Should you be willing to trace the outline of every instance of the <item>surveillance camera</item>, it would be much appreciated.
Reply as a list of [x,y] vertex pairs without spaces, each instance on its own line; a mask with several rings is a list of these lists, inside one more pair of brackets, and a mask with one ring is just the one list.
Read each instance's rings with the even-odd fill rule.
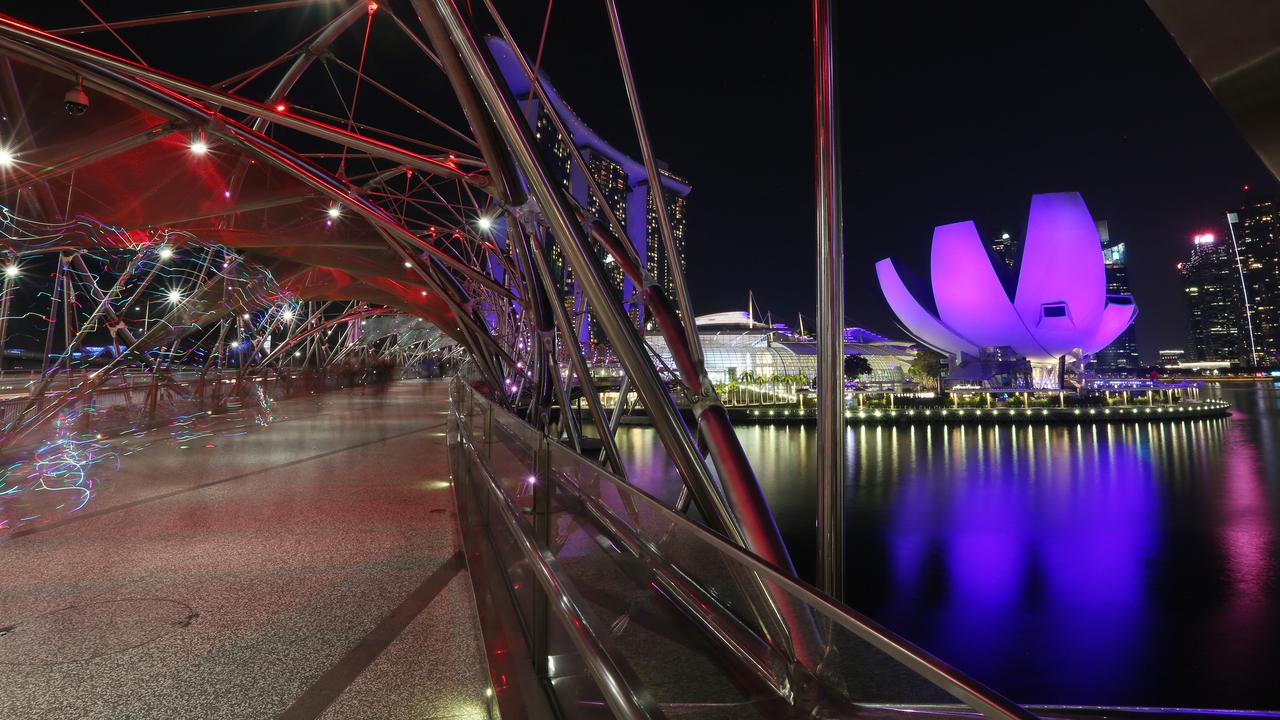
[[89,106],[89,98],[81,86],[78,85],[67,91],[64,97],[64,106],[67,113],[71,116],[76,117],[84,115],[87,111]]

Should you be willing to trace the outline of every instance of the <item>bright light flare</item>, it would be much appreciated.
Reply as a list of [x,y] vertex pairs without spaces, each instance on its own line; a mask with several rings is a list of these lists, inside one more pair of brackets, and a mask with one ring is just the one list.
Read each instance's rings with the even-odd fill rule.
[[330,219],[336,219],[340,217],[342,213],[341,205],[337,204],[333,204],[326,211]]
[[293,310],[287,308],[282,311],[281,316],[283,320],[287,321],[291,321],[295,318],[295,314]]
[[19,266],[15,264],[10,264],[5,267],[4,271],[6,278],[16,278],[21,274],[21,270]]
[[477,225],[481,231],[487,231],[491,229],[493,225],[493,220],[487,216],[480,216],[477,221]]
[[15,157],[12,151],[7,148],[0,147],[0,168],[9,168],[13,166],[15,162]]
[[158,253],[161,260],[168,260],[172,258],[174,254],[172,249],[168,247],[161,247]]
[[181,290],[175,288],[167,291],[166,296],[168,302],[176,304],[180,303],[184,300],[184,295]]
[[209,149],[207,142],[201,138],[196,138],[189,143],[189,151],[198,156],[206,154]]

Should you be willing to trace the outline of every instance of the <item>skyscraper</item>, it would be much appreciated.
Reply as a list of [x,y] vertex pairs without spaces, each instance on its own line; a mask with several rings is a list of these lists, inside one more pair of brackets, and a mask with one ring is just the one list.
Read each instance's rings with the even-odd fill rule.
[[995,235],[989,244],[991,252],[1011,270],[1015,270],[1018,257],[1018,244],[1008,231],[1001,231]]
[[1235,263],[1235,279],[1244,305],[1246,342],[1255,365],[1280,365],[1280,206],[1274,201],[1266,200],[1249,204],[1226,215],[1226,242],[1232,246]]
[[[604,200],[624,230],[646,272],[674,302],[673,261],[667,256],[657,220],[654,194],[650,190],[644,163],[622,152],[595,133],[568,106],[544,77],[540,78],[549,103],[570,137],[560,134],[540,97],[530,91],[529,80],[509,49],[499,38],[488,41],[503,77],[519,103],[535,134],[535,141],[554,176],[588,216],[604,222],[603,209],[589,189],[585,173],[574,164],[570,148],[576,148],[582,156],[590,177],[600,189]],[[657,161],[659,177],[666,203],[679,267],[685,269],[684,245],[687,228],[687,197],[691,189],[689,183],[669,172],[663,162]],[[640,325],[643,315],[636,288],[615,260],[599,250],[607,274],[633,321]],[[547,256],[557,282],[561,285],[562,303],[574,315],[581,313],[582,294],[555,244],[548,245]],[[584,318],[581,338],[598,342],[605,340],[589,317]]]
[[[1125,243],[1112,240],[1107,221],[1101,219],[1097,224],[1104,257],[1108,296],[1117,296],[1132,297],[1127,270],[1127,249]],[[1135,325],[1131,325],[1109,345],[1097,353],[1095,360],[1099,369],[1106,370],[1137,369],[1141,364],[1140,357],[1137,349]]]
[[1246,360],[1248,353],[1248,333],[1236,259],[1231,242],[1208,233],[1195,236],[1192,254],[1188,260],[1178,265],[1183,281],[1190,312],[1192,358],[1197,361]]
[[[671,263],[666,253],[659,226],[656,207],[651,193],[647,204],[646,239],[648,248],[646,267],[657,283],[671,299],[675,299],[675,289]],[[686,197],[669,193],[667,200],[668,208],[668,218],[680,269],[682,273],[686,268],[685,262],[684,243],[687,223],[686,218]],[[662,176],[675,178],[664,170]]]

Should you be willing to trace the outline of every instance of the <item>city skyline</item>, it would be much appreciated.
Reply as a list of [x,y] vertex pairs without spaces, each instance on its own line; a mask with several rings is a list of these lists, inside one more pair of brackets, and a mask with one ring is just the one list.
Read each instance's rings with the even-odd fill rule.
[[[902,335],[875,289],[874,262],[887,244],[913,264],[927,258],[930,228],[971,217],[984,235],[1026,224],[1025,197],[1038,193],[1078,189],[1140,262],[1131,270],[1132,293],[1146,309],[1136,325],[1142,360],[1153,364],[1157,349],[1187,346],[1191,333],[1175,264],[1186,258],[1195,235],[1218,230],[1226,211],[1242,204],[1241,196],[1272,196],[1280,189],[1159,22],[1142,2],[1091,0],[1052,10],[1014,2],[934,9],[935,22],[918,23],[907,8],[880,6],[844,12],[837,18],[845,185],[846,324]],[[715,7],[659,1],[644,6],[619,8],[635,43],[635,75],[655,153],[694,185],[686,252],[694,310],[703,314],[739,307],[747,290],[776,318],[813,317],[816,298],[813,212],[810,18],[806,12],[745,11],[726,18]],[[586,32],[606,26],[603,7],[552,8],[544,44],[540,35],[547,8],[535,2],[507,9],[515,39],[530,55],[543,46],[539,64],[595,131],[632,157],[639,155],[619,76],[613,61],[584,72],[580,58],[612,58],[609,33]],[[174,57],[174,70],[210,79],[212,59],[180,51],[189,39],[183,30],[135,38],[137,52]],[[261,38],[272,31],[270,17],[241,18],[244,38]],[[67,21],[54,6],[29,8],[32,21],[53,25]],[[466,121],[456,109],[440,108],[441,116],[461,126]],[[138,2],[135,12],[163,11],[164,2]],[[250,43],[225,52],[250,56]],[[885,58],[893,58],[893,73],[881,71]],[[382,76],[396,69],[373,67]]]
[[[934,8],[935,22],[918,24],[908,8],[882,6],[839,13],[839,71],[845,182],[846,323],[902,336],[875,289],[874,262],[886,245],[915,265],[928,256],[928,233],[936,226],[972,217],[985,239],[1001,229],[1025,226],[1027,195],[1077,189],[1138,261],[1129,272],[1133,295],[1145,309],[1135,328],[1143,363],[1155,363],[1157,349],[1188,345],[1189,328],[1176,266],[1188,254],[1193,235],[1218,230],[1221,218],[1244,197],[1273,195],[1279,188],[1150,10],[1140,2],[1085,2],[1052,9],[1014,3]],[[647,116],[656,152],[695,184],[687,254],[691,278],[734,269],[733,282],[690,284],[696,310],[702,314],[739,307],[746,290],[777,318],[812,317],[815,302],[808,16],[802,12],[739,13],[731,19],[719,18],[714,8],[658,3],[644,12],[622,8],[637,38],[656,33],[664,42],[635,58],[638,87],[656,95]],[[627,150],[633,134],[611,77],[567,71],[581,54],[609,53],[608,38],[574,35],[574,43],[553,47],[576,27],[597,27],[594,8],[562,14],[553,10],[543,65],[596,130]],[[752,106],[755,123],[730,119],[742,103]],[[540,28],[542,5],[525,10]],[[702,29],[726,23],[733,32],[707,33]],[[516,39],[537,48],[538,36]],[[893,73],[879,69],[892,57]]]

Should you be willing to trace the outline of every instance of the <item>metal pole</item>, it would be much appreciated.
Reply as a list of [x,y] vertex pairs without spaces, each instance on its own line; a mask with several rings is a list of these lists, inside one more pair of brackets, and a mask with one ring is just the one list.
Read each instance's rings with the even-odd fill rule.
[[[3,377],[6,344],[7,322],[10,304],[11,295],[13,291],[14,278],[9,276],[6,269],[4,277],[3,284],[2,297],[0,297],[0,377]],[[16,256],[11,262],[16,266]]]
[[1246,281],[1244,276],[1242,260],[1234,229],[1234,224],[1238,219],[1238,215],[1234,213],[1227,213],[1227,223],[1232,243],[1242,290],[1242,295],[1245,308],[1247,326],[1251,352],[1250,357],[1250,366],[1257,366],[1258,359],[1252,323],[1251,308]]
[[[621,23],[614,0],[605,0],[616,51],[649,185],[649,193],[653,203],[658,226],[668,264],[677,306],[686,330],[690,353],[693,358],[696,370],[700,375],[705,374],[701,344],[694,321],[694,314],[671,227],[666,199],[642,112],[622,31]],[[700,376],[697,381],[704,382]]]
[[433,2],[497,127],[513,153],[549,223],[552,232],[573,269],[619,359],[633,379],[652,417],[654,427],[682,477],[689,486],[709,523],[739,544],[765,555],[771,555],[770,550],[748,542],[706,467],[665,385],[658,375],[635,327],[614,301],[598,259],[590,249],[583,229],[572,219],[573,214],[558,187],[547,175],[538,158],[529,132],[502,93],[492,69],[488,67],[460,12],[451,0],[415,0],[414,7]]
[[843,376],[843,255],[840,156],[838,137],[832,0],[814,0],[815,143],[817,214],[817,255],[818,293],[817,322],[818,366],[817,391],[818,585],[833,598],[842,599],[844,595],[844,460],[845,444]]

